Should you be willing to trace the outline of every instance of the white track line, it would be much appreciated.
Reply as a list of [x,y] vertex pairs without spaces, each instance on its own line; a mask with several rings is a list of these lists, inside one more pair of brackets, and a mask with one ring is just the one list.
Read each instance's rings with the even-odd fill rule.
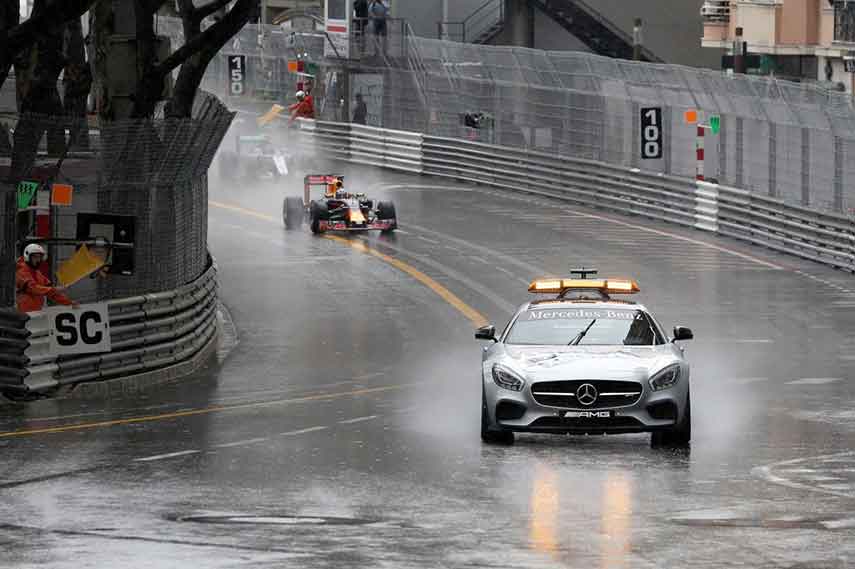
[[293,436],[313,432],[324,430],[330,428],[327,426],[314,426],[316,427],[311,427],[297,430],[280,433],[278,436]]
[[338,422],[340,424],[352,424],[372,420],[378,417],[376,415],[369,415],[371,416],[360,417],[347,420],[343,420]]
[[196,454],[200,453],[200,450],[188,450],[182,451],[140,458],[135,459],[135,462],[151,462],[166,459],[189,455]]
[[820,385],[838,382],[843,380],[840,378],[833,378],[830,377],[826,378],[803,378],[792,381],[785,383],[788,385]]
[[264,442],[268,441],[268,438],[252,438],[254,439],[249,439],[228,443],[213,445],[213,448],[229,448],[248,445]]

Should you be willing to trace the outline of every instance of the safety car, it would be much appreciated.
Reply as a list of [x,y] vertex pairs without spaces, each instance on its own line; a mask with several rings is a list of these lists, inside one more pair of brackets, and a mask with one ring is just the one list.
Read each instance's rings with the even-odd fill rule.
[[537,299],[522,305],[499,334],[492,324],[479,328],[474,337],[493,342],[483,350],[481,374],[481,438],[488,443],[512,443],[516,432],[602,434],[650,432],[652,445],[686,446],[691,440],[690,368],[683,349],[677,342],[694,338],[690,328],[676,326],[670,338],[645,306],[617,297],[639,292],[638,283],[628,279],[597,279],[595,270],[572,271],[570,277],[535,279],[528,290],[538,295]]
[[[384,233],[390,233],[396,230],[398,225],[395,206],[392,202],[369,199],[364,193],[350,193],[344,189],[344,175],[309,175],[304,177],[304,192],[302,197],[292,196],[286,197],[283,204],[283,219],[286,229],[297,229],[307,220],[313,233],[318,234],[328,231],[359,231],[378,230]],[[318,199],[311,199],[312,190],[323,186],[324,196]]]

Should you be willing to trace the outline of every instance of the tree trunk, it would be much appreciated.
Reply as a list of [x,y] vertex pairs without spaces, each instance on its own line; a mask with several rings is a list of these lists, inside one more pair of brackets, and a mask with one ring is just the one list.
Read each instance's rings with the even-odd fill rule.
[[113,34],[114,24],[112,5],[108,2],[98,2],[90,12],[89,59],[93,83],[92,90],[96,109],[102,121],[109,121],[115,118],[111,102],[112,98],[107,77],[107,53],[109,46],[109,38]]
[[67,24],[65,35],[65,49],[66,65],[63,76],[64,94],[64,113],[68,119],[70,134],[69,147],[75,149],[89,149],[89,131],[86,113],[87,107],[87,99],[92,83],[92,76],[86,60],[82,24],[79,18]]
[[[20,118],[15,130],[11,176],[18,180],[29,175],[35,162],[39,143],[46,130],[48,155],[59,156],[65,151],[65,140],[64,125],[61,119],[63,112],[62,104],[57,87],[58,77],[64,65],[64,59],[62,53],[62,41],[64,24],[54,23],[44,30],[36,43],[29,49],[21,51],[15,62],[18,104]],[[45,10],[46,0],[37,0],[34,6],[33,14],[38,14]]]
[[132,115],[136,118],[144,118],[153,116],[156,105],[161,98],[163,81],[156,81],[148,80],[155,65],[157,56],[156,43],[156,37],[154,31],[154,12],[146,0],[134,0],[136,17],[137,73],[136,99]]
[[171,97],[166,106],[167,115],[171,118],[191,118],[195,97],[210,61],[231,38],[242,29],[253,13],[257,3],[253,0],[237,0],[224,16],[205,30],[201,32],[201,21],[225,6],[225,2],[214,1],[194,9],[192,2],[185,0],[178,0],[186,6],[182,11],[185,36],[185,44],[155,69],[156,73],[168,73],[180,63],[181,69]]
[[173,90],[172,96],[166,107],[166,115],[171,118],[187,118],[191,117],[196,94],[207,70],[207,66],[214,57],[215,53],[206,52],[196,54],[183,64]]
[[[204,57],[204,50],[193,55],[183,63],[177,79],[174,86],[172,95],[166,107],[166,115],[170,118],[186,118],[191,116],[193,104],[198,87],[203,78],[211,57]],[[184,14],[182,19],[185,42],[198,36],[201,32],[201,22],[198,18]]]
[[10,29],[18,25],[20,19],[19,10],[19,3],[15,0],[0,0],[0,89],[3,86],[11,68],[13,61],[9,51],[7,34]]
[[[7,78],[13,62],[8,50],[7,31],[19,23],[19,5],[17,0],[0,0],[0,88],[1,90]],[[11,155],[11,145],[10,134],[5,124],[0,124],[0,156],[7,156]]]

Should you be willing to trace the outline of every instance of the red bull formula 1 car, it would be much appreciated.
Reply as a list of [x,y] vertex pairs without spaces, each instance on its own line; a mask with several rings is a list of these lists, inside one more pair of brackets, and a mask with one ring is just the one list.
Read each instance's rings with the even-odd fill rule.
[[[375,201],[366,197],[363,193],[349,193],[344,188],[344,177],[340,175],[309,175],[304,178],[304,197],[286,197],[283,206],[283,219],[286,229],[297,229],[308,219],[312,233],[318,234],[328,231],[357,231],[378,230],[384,233],[390,233],[397,229],[397,219],[394,203],[386,201]],[[310,197],[313,188],[323,187],[323,198],[314,200]]]

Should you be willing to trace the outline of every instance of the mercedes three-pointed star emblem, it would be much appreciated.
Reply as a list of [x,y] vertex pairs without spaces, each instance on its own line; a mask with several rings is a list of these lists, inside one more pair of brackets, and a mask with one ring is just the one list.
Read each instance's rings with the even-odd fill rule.
[[598,392],[594,385],[588,383],[583,384],[577,389],[576,394],[577,401],[582,405],[589,406],[595,403],[598,397]]

